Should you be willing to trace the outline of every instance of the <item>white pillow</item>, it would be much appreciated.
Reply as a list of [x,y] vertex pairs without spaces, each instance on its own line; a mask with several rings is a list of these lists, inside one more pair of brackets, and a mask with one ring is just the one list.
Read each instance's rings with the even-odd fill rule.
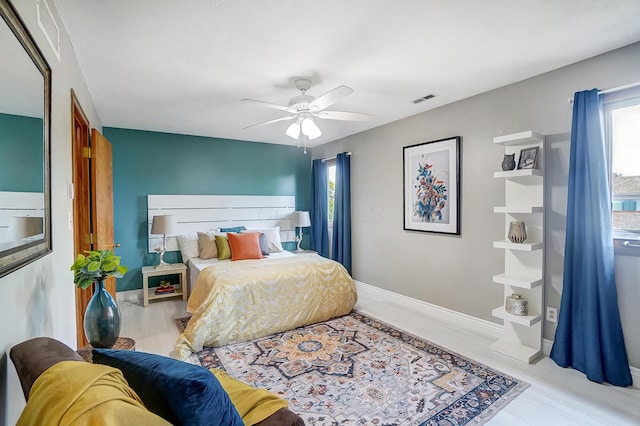
[[260,232],[264,234],[267,246],[269,253],[283,252],[283,248],[281,243],[280,232],[280,228],[281,227],[277,226],[272,228],[249,228],[245,231],[241,231],[244,233],[249,232]]
[[181,253],[184,264],[191,258],[195,258],[199,257],[198,234],[195,232],[188,233],[177,235],[177,238]]

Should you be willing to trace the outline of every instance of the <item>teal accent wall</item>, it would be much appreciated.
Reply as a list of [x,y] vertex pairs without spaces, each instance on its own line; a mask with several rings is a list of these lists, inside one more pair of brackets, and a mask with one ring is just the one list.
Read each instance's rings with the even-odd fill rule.
[[[116,253],[122,257],[121,263],[130,269],[123,279],[117,279],[117,292],[142,288],[141,266],[158,264],[158,253],[148,253],[147,240],[147,194],[265,195],[296,195],[296,209],[308,210],[310,203],[311,165],[311,154],[305,155],[301,149],[290,146],[164,133],[114,128],[103,128],[103,134],[112,143],[113,155],[114,215],[114,227],[115,241],[122,245]],[[182,261],[179,252],[167,252],[164,259],[171,263]]]
[[0,113],[0,163],[0,191],[29,192],[43,192],[43,119]]

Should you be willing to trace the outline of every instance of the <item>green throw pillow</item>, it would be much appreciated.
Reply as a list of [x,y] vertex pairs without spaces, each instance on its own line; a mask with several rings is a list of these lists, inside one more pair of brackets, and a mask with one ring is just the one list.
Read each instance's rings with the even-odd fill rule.
[[231,259],[231,250],[227,236],[215,235],[215,239],[216,245],[218,252],[218,260]]

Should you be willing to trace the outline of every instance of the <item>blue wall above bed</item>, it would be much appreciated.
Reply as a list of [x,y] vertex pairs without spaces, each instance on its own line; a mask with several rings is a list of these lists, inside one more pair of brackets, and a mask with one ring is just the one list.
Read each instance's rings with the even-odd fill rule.
[[[158,254],[147,253],[147,194],[271,195],[296,195],[296,209],[308,210],[310,197],[310,182],[311,154],[305,155],[302,150],[291,146],[241,141],[105,127],[103,131],[113,148],[114,222],[115,241],[122,245],[116,252],[122,257],[122,264],[129,267],[129,271],[124,278],[117,280],[117,291],[142,289],[141,266],[158,264]],[[178,251],[165,254],[165,260],[172,263],[180,260]]]
[[44,184],[43,179],[43,124],[42,119],[23,116],[13,115],[0,113],[0,151],[2,155],[0,159],[0,191],[38,192],[42,192]]

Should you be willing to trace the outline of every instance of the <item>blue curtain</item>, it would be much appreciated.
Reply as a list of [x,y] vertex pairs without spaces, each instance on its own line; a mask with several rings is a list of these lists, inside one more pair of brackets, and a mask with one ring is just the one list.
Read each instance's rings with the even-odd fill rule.
[[328,190],[326,166],[322,160],[318,159],[313,161],[312,166],[312,177],[311,200],[310,214],[311,218],[311,232],[310,239],[311,249],[316,251],[320,255],[329,258],[328,227]]
[[342,264],[351,275],[352,269],[351,246],[351,201],[350,178],[350,157],[345,153],[337,154],[336,161],[336,181],[333,224],[332,258]]
[[630,386],[632,382],[619,315],[614,269],[614,257],[611,226],[611,210],[609,188],[609,174],[598,90],[577,92],[574,97],[571,139],[566,234],[563,285],[559,320],[550,357],[561,367],[571,367],[586,374],[589,380],[601,383],[606,382],[620,386]]

